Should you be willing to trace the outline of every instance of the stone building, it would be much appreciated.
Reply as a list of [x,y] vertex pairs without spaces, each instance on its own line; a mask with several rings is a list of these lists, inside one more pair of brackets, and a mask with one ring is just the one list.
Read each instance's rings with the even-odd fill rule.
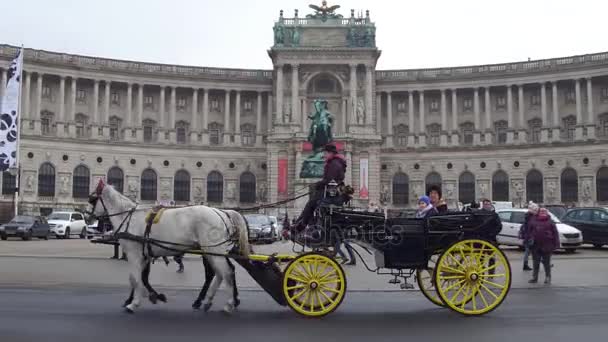
[[[368,16],[343,16],[330,12],[285,18],[282,11],[274,26],[274,44],[268,51],[274,70],[230,69],[158,64],[108,59],[26,49],[25,57],[20,158],[21,186],[20,211],[46,213],[55,208],[83,207],[98,178],[103,178],[139,203],[173,202],[177,204],[202,203],[220,207],[249,206],[283,200],[306,191],[311,180],[298,178],[301,164],[311,151],[307,139],[312,100],[325,98],[333,115],[335,139],[349,162],[347,181],[356,189],[354,206],[366,206],[371,200],[392,208],[411,207],[430,184],[439,184],[451,206],[485,197],[521,205],[530,200],[545,203],[605,204],[608,200],[608,53],[501,64],[416,70],[375,70],[380,54],[375,42],[376,26]],[[18,48],[0,44],[1,81],[6,82],[6,69]],[[14,190],[14,177],[6,171],[2,176],[1,200],[10,205]],[[294,211],[303,206],[304,198],[279,209]]]

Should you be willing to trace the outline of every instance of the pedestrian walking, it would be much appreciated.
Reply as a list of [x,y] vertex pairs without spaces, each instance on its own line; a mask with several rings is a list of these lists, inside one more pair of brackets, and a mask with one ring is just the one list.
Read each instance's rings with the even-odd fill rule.
[[525,215],[524,222],[520,228],[519,234],[519,238],[523,240],[524,253],[523,260],[523,270],[526,271],[532,270],[529,265],[529,259],[531,252],[531,248],[532,240],[526,239],[528,227],[529,222],[531,218],[538,214],[539,210],[539,206],[531,200],[528,206],[528,211]]
[[547,208],[541,208],[535,216],[530,219],[525,237],[528,240],[532,240],[531,249],[533,260],[533,275],[529,283],[537,283],[539,274],[540,264],[542,263],[545,273],[545,284],[550,284],[552,272],[551,257],[554,250],[559,248],[560,242],[556,224],[552,221]]

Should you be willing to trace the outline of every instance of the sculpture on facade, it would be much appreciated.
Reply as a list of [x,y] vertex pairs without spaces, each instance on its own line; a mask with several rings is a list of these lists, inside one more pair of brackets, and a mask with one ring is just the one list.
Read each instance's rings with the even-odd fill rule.
[[349,47],[375,47],[375,27],[371,26],[368,26],[364,28],[352,26],[348,31],[347,36],[347,42]]
[[267,200],[267,186],[265,182],[261,182],[258,191],[258,201],[262,202],[266,202]]
[[324,146],[333,141],[333,135],[332,130],[334,115],[328,111],[328,104],[327,100],[317,99],[313,101],[314,112],[307,116],[311,121],[310,131],[307,140],[312,144],[313,152],[303,163],[300,173],[300,178],[320,178],[323,174],[323,165],[324,163],[322,150]]
[[292,29],[291,36],[291,45],[294,46],[299,46],[300,42],[300,29],[299,27],[295,27]]
[[390,203],[390,197],[391,193],[390,192],[389,185],[387,184],[383,184],[382,188],[382,192],[380,194],[380,200],[381,204],[385,205],[389,203]]
[[588,202],[592,199],[591,192],[591,180],[586,179],[586,180],[583,181],[582,188],[582,198],[584,202]]
[[334,12],[342,6],[339,5],[327,6],[327,1],[323,0],[321,6],[310,4],[309,7],[314,10],[315,10],[315,14],[310,14],[306,16],[307,18],[320,19],[325,22],[328,18],[336,19],[337,18],[343,18],[343,16]]
[[62,176],[60,179],[61,185],[60,192],[63,194],[68,194],[69,192],[69,178],[66,176]]
[[357,124],[364,124],[365,114],[365,106],[362,99],[359,99],[357,103],[356,110],[356,116]]
[[284,43],[285,34],[284,33],[284,27],[281,25],[276,25],[274,28],[274,40],[275,45],[283,45]]

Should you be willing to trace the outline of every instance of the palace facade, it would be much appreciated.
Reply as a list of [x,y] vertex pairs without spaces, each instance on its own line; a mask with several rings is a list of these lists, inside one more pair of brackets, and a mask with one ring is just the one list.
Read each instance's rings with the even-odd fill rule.
[[[307,191],[307,186],[315,180],[299,178],[302,162],[311,152],[307,139],[313,99],[325,98],[334,117],[333,130],[335,139],[348,160],[347,182],[356,189],[354,206],[367,206],[370,201],[392,208],[412,207],[428,186],[439,183],[451,207],[485,197],[498,201],[554,203],[593,205],[608,203],[608,53],[603,53],[501,64],[414,70],[375,70],[380,54],[375,42],[376,28],[368,13],[364,17],[313,14],[306,17],[284,17],[282,11],[274,26],[275,42],[268,52],[274,66],[272,70],[232,69],[158,64],[74,55],[31,49],[25,49],[20,158],[20,211],[46,213],[56,208],[83,207],[97,180],[103,178],[139,203],[174,202],[178,204],[203,203],[220,207],[244,207],[279,201]],[[0,44],[0,65],[2,82],[6,83],[7,67],[19,48]],[[1,200],[11,204],[16,177],[6,171],[2,176]],[[304,205],[305,197],[279,209],[296,211]]]

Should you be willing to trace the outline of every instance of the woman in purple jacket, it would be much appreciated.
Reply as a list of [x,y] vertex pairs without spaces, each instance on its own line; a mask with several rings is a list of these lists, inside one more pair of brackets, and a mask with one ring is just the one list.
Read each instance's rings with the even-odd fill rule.
[[545,284],[551,284],[551,256],[554,250],[560,247],[559,235],[555,223],[552,221],[546,208],[541,208],[536,216],[532,217],[529,222],[525,234],[525,241],[532,241],[531,251],[533,258],[533,276],[529,283],[537,283],[540,265],[541,261],[545,271]]

